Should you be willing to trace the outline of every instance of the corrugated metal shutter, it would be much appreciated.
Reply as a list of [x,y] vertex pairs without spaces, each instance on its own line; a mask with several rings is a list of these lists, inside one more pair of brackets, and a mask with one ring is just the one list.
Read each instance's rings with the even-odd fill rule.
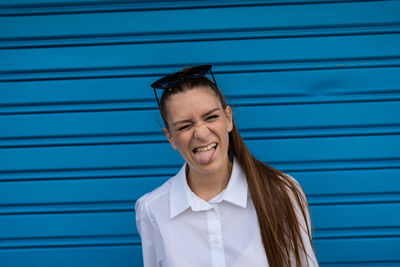
[[0,266],[142,266],[141,247],[134,220],[134,202],[138,197],[159,185],[176,172],[182,162],[179,155],[170,148],[160,128],[160,119],[149,83],[162,75],[190,64],[213,63],[217,81],[234,107],[235,119],[251,150],[262,160],[291,174],[299,180],[307,193],[314,221],[316,250],[321,266],[400,266],[400,1],[134,1],[66,0],[54,2],[50,0],[3,0],[0,10]]

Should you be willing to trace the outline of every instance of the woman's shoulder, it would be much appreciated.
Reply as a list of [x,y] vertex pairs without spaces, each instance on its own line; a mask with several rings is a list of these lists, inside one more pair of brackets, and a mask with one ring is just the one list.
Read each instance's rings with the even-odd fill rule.
[[186,164],[184,164],[178,172],[174,176],[170,178],[161,185],[156,188],[150,192],[147,193],[140,197],[136,202],[136,207],[140,206],[144,206],[147,207],[153,204],[157,204],[157,203],[161,204],[166,202],[166,198],[169,198],[170,192],[173,184],[175,184],[183,177],[181,176],[185,174],[185,170]]
[[172,182],[174,178],[175,177],[171,177],[171,178],[164,182],[164,183],[153,190],[143,195],[136,201],[135,208],[137,211],[142,209],[145,208],[147,209],[152,203],[160,201],[165,196],[169,194]]
[[300,183],[297,179],[290,175],[286,173],[283,173],[283,174],[286,178],[287,179],[291,181],[297,188],[299,190],[303,193],[304,193],[303,190],[303,189]]
[[294,206],[296,210],[301,209],[300,206],[308,213],[308,203],[306,195],[304,190],[299,181],[290,175],[282,172],[280,175],[281,179],[285,181],[283,184],[289,197],[294,205]]
[[[293,204],[296,212],[300,218],[305,218],[301,216],[303,214],[301,210],[304,210],[305,214],[304,215],[311,232],[310,217],[310,212],[309,210],[307,198],[305,192],[302,187],[300,183],[300,182],[290,175],[285,173],[284,172],[282,176],[286,179],[291,182],[294,187],[287,188],[288,190],[289,196],[292,201]],[[298,198],[296,196],[297,194]]]

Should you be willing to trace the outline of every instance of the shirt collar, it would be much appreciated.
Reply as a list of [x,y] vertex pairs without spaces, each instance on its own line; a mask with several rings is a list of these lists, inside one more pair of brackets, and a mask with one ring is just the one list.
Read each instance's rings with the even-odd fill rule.
[[[170,195],[170,217],[171,219],[178,215],[190,207],[195,211],[200,209],[193,204],[193,198],[196,197],[189,187],[187,183],[186,174],[186,162],[177,174],[176,174],[172,180]],[[245,174],[243,170],[235,158],[234,157],[232,170],[230,179],[228,185],[223,194],[221,201],[224,200],[239,207],[246,208],[247,204],[248,186],[246,179]]]
[[248,186],[246,178],[244,171],[238,162],[236,158],[234,158],[231,176],[227,187],[223,196],[223,200],[224,200],[240,207],[245,208],[247,207]]
[[190,207],[190,199],[188,194],[190,189],[187,183],[186,176],[186,162],[177,174],[173,177],[171,186],[170,195],[170,217],[171,219],[181,213],[185,210]]

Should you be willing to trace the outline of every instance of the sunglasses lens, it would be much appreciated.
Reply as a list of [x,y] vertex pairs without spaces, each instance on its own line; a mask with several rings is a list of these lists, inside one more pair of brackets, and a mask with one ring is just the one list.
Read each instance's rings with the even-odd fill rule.
[[183,72],[186,77],[191,78],[199,78],[205,76],[210,70],[212,66],[210,65],[203,65],[195,67],[194,67],[187,70],[188,71]]
[[168,89],[172,87],[178,82],[179,78],[179,76],[184,76],[188,78],[199,78],[203,77],[211,70],[212,66],[213,65],[200,65],[202,66],[197,66],[189,69],[171,74],[164,77],[151,84],[151,87],[155,88],[164,89]]
[[172,75],[168,75],[158,80],[151,85],[151,87],[155,88],[166,89],[170,88],[175,85],[178,79],[177,75],[175,74],[170,74]]

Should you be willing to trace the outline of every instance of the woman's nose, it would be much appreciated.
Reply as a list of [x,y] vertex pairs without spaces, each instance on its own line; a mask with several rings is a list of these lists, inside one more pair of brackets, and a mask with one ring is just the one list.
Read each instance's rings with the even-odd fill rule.
[[207,126],[203,124],[195,126],[194,135],[194,137],[198,139],[203,140],[207,139],[209,132],[210,132]]

